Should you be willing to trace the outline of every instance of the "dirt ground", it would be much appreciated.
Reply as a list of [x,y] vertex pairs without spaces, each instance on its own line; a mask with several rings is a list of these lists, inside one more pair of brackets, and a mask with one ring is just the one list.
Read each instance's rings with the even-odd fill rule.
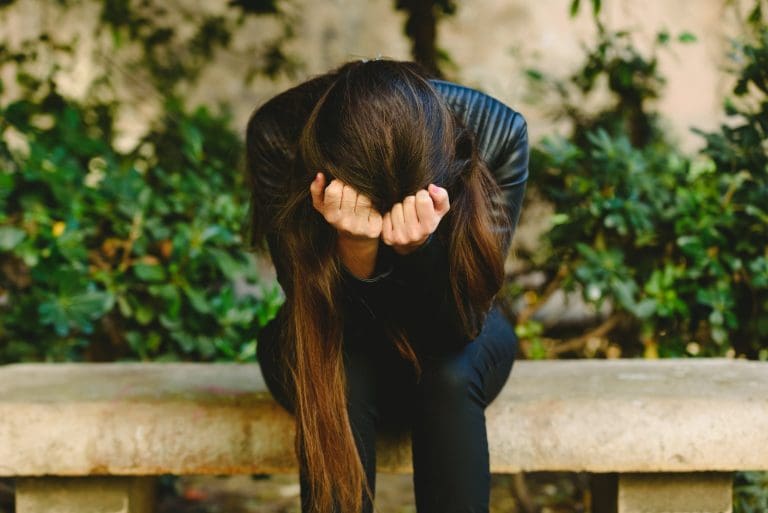
[[[297,477],[293,475],[272,475],[268,476],[230,476],[222,477],[200,476],[187,476],[176,478],[169,482],[160,502],[158,513],[300,513],[300,491]],[[412,474],[379,474],[377,478],[376,513],[415,513]],[[534,500],[538,504],[528,506],[539,513],[577,513],[584,510],[573,502],[573,489],[567,490],[568,477],[564,483],[563,476],[552,476],[535,484],[530,491],[540,498],[549,496],[548,500]],[[513,477],[508,475],[492,475],[491,513],[525,513],[532,510],[520,506],[513,492]],[[563,502],[564,496],[571,496]]]
[[[258,476],[241,475],[237,476],[160,476],[159,483],[157,513],[300,513],[300,491],[297,477],[293,475],[268,475]],[[539,473],[522,476],[492,474],[491,504],[490,513],[584,513],[589,511],[586,475],[577,473]],[[379,474],[377,478],[376,513],[415,513],[412,478],[412,474]],[[0,478],[0,513],[14,513],[14,480],[10,478]]]

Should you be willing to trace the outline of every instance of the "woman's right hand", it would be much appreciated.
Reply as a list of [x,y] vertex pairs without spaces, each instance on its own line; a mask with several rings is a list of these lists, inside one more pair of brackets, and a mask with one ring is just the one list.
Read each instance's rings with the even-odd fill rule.
[[341,261],[353,275],[359,278],[369,278],[374,272],[378,250],[378,243],[382,228],[382,217],[378,211],[374,209],[369,198],[335,178],[326,188],[326,179],[322,172],[318,172],[310,186],[313,205],[316,210],[321,213],[327,222],[336,229],[339,235],[337,245]]
[[377,240],[381,234],[382,226],[382,217],[378,211],[373,208],[371,200],[340,180],[334,179],[326,188],[326,180],[323,173],[318,172],[310,186],[311,195],[314,208],[323,215],[326,221],[338,231],[340,236],[352,239],[364,240],[368,239]]

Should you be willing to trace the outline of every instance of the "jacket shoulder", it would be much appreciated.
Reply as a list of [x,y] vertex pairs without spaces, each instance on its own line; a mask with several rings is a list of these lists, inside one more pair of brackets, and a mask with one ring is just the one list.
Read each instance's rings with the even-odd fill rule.
[[[497,172],[508,160],[512,153],[528,152],[527,123],[523,115],[495,97],[474,88],[440,79],[430,79],[429,81],[441,95],[455,114],[475,133],[479,151],[491,170],[499,178]],[[527,177],[527,166],[517,166],[515,177],[504,177],[508,180],[512,178],[516,181],[524,181]],[[518,161],[524,160],[518,157]]]

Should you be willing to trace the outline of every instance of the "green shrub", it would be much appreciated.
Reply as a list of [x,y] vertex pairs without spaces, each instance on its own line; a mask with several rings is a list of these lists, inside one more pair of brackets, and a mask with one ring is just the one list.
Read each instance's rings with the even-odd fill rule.
[[[692,157],[682,154],[664,134],[657,114],[649,109],[646,101],[657,96],[664,81],[657,73],[656,56],[644,57],[635,49],[627,32],[608,32],[599,24],[599,40],[581,68],[567,81],[555,82],[564,115],[573,122],[571,137],[547,137],[533,150],[531,184],[556,210],[543,254],[528,256],[531,268],[543,270],[549,279],[538,291],[541,301],[556,287],[580,291],[585,301],[598,307],[609,301],[612,313],[595,331],[603,336],[613,330],[614,340],[627,355],[642,352],[649,356],[744,354],[753,358],[768,358],[768,247],[766,241],[768,218],[768,178],[766,132],[768,116],[766,26],[759,23],[755,43],[739,47],[742,65],[734,94],[738,97],[750,90],[752,108],[735,108],[733,100],[727,103],[733,122],[707,137],[707,149]],[[606,84],[613,101],[597,114],[583,113],[578,106],[602,84]],[[558,353],[556,341],[547,351],[533,349],[529,352],[544,356]],[[667,46],[671,36],[660,33],[657,47]],[[677,38],[684,43],[694,39],[687,33]],[[530,75],[541,83],[545,78],[535,71]],[[538,332],[527,325],[520,333]]]
[[[88,106],[63,99],[51,87],[43,97],[22,99],[0,106],[0,361],[39,360],[184,359],[254,359],[255,329],[273,315],[280,300],[278,289],[256,289],[262,295],[238,292],[237,285],[258,284],[253,259],[244,249],[240,233],[245,214],[245,199],[239,164],[242,143],[225,116],[214,115],[202,108],[188,114],[175,103],[168,103],[165,119],[141,140],[135,151],[124,154],[112,147],[112,109],[107,105]],[[22,141],[13,150],[6,141]]]

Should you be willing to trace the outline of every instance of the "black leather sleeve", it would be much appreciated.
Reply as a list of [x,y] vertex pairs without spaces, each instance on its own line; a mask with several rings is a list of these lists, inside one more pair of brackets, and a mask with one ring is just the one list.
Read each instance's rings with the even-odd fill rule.
[[487,94],[472,88],[442,80],[434,79],[430,81],[457,115],[475,134],[480,155],[485,161],[504,195],[504,201],[514,229],[519,219],[525,187],[528,177],[529,149],[526,122],[522,115],[500,101]]

